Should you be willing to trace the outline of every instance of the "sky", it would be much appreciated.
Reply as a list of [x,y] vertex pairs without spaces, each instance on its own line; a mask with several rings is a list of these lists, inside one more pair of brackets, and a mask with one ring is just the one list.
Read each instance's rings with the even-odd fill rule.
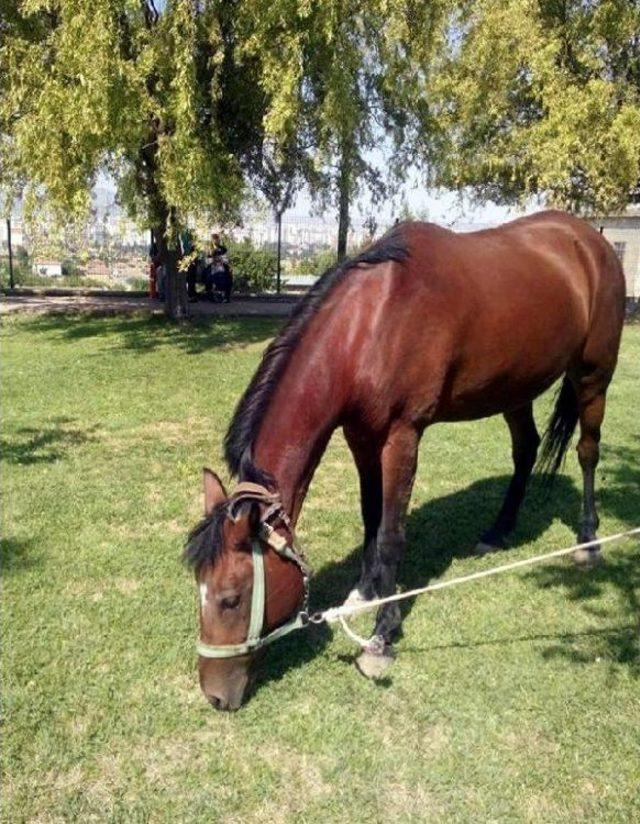
[[[414,216],[454,229],[463,229],[467,226],[477,228],[489,225],[496,225],[542,208],[540,204],[531,204],[525,209],[507,208],[490,202],[483,206],[472,205],[469,197],[461,198],[458,193],[442,189],[427,188],[423,182],[424,174],[418,165],[414,164],[406,169],[405,183],[395,197],[385,202],[373,204],[368,193],[358,199],[351,207],[351,223],[359,227],[368,216],[373,214],[381,227],[393,223],[404,202]],[[288,216],[305,217],[316,214],[309,192],[303,189],[298,196]],[[381,135],[379,145],[365,155],[365,159],[374,167],[384,173],[388,160],[384,139]],[[338,220],[335,207],[324,212],[323,217]]]
[[[361,197],[353,204],[351,212],[352,223],[361,224],[368,215],[374,214],[380,225],[392,224],[404,201],[413,215],[450,228],[459,229],[496,225],[543,207],[531,204],[524,209],[509,208],[490,202],[481,206],[473,205],[468,197],[463,199],[458,193],[442,189],[429,189],[421,184],[418,171],[414,169],[408,171],[406,183],[394,200],[373,205],[369,197]],[[317,213],[308,193],[303,190],[299,194],[288,216],[305,217]],[[324,217],[333,217],[332,212],[337,212],[334,208],[323,213]]]
[[[368,196],[361,197],[352,206],[351,217],[354,228],[359,228],[368,215],[375,214],[379,229],[383,229],[395,220],[404,201],[414,215],[446,227],[460,230],[497,225],[542,207],[530,206],[524,211],[488,203],[483,206],[472,205],[469,198],[461,198],[457,193],[445,190],[427,189],[420,181],[420,174],[416,167],[408,170],[406,183],[395,198],[386,202],[373,204]],[[314,205],[308,192],[303,189],[298,195],[292,207],[285,215],[285,220],[319,215]],[[115,186],[112,178],[102,175],[98,177],[97,187],[105,192],[108,198],[115,196]],[[337,223],[337,209],[330,206],[321,213],[325,220]]]
[[[357,230],[361,228],[366,218],[373,214],[378,222],[378,232],[385,229],[394,222],[404,202],[416,217],[450,228],[459,230],[483,228],[496,225],[543,208],[541,204],[530,203],[525,209],[508,208],[490,202],[481,206],[472,204],[469,198],[463,198],[453,191],[429,189],[420,182],[420,171],[416,168],[410,168],[407,172],[406,182],[394,199],[374,205],[367,194],[352,203],[351,214],[352,227]],[[285,220],[320,216],[307,190],[303,190],[298,195],[292,207],[284,216]],[[116,195],[115,180],[104,174],[99,174],[96,183],[96,190],[100,195],[103,209],[108,202],[109,209]],[[337,210],[333,205],[319,213],[324,221],[337,224]],[[21,214],[20,205],[16,204],[13,212],[14,220],[19,221]]]

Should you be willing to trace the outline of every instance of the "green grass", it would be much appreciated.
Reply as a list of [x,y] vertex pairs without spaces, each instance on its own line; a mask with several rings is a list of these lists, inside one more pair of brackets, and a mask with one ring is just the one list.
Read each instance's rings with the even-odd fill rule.
[[[3,330],[4,644],[4,817],[6,821],[218,821],[225,822],[494,821],[639,820],[640,654],[638,643],[640,549],[631,541],[608,552],[605,566],[588,574],[564,562],[445,591],[416,601],[408,612],[396,662],[381,685],[364,680],[351,665],[355,649],[341,634],[320,630],[297,634],[271,648],[256,693],[238,714],[217,714],[201,699],[195,674],[196,600],[191,576],[179,560],[185,533],[199,515],[201,465],[221,469],[220,443],[233,408],[276,325],[268,320],[218,320],[181,330],[144,318],[41,317],[8,320]],[[469,550],[498,507],[511,468],[508,435],[502,419],[435,427],[425,435],[408,525],[409,549],[402,585],[422,585],[433,576],[462,574],[570,544],[574,539],[580,500],[578,463],[572,453],[550,498],[534,483],[509,555],[470,558]],[[339,603],[358,574],[360,529],[356,477],[341,435],[335,436],[317,474],[299,524],[300,539],[318,574],[311,587],[316,607]],[[598,485],[602,535],[640,524],[639,415],[640,327],[625,329],[620,367],[610,391]],[[539,422],[547,417],[550,395],[536,406]]]

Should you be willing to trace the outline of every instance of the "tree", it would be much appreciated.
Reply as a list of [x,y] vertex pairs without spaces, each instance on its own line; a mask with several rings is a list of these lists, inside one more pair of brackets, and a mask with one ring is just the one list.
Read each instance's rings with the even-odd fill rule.
[[4,77],[0,107],[0,165],[4,195],[23,194],[27,212],[32,212],[44,200],[62,222],[89,213],[89,194],[98,170],[107,169],[118,181],[119,197],[130,213],[152,229],[168,274],[167,311],[174,319],[187,315],[184,275],[178,271],[178,234],[191,213],[208,209],[217,215],[236,207],[242,192],[241,172],[230,148],[234,130],[222,128],[219,115],[226,103],[224,71],[230,47],[224,17],[228,4],[201,4],[192,0],[169,0],[161,14],[151,0],[95,0],[90,3],[79,0],[31,0],[25,3],[8,3],[3,21],[4,41],[0,54],[0,76]]
[[[381,200],[392,187],[393,175],[381,173],[376,164],[374,152],[387,142],[387,163],[392,167],[394,154],[397,161],[411,113],[400,105],[400,87],[408,78],[413,33],[408,27],[405,3],[388,4],[348,2],[338,5],[338,10],[327,10],[326,18],[313,29],[323,33],[311,46],[308,90],[310,107],[317,113],[314,122],[319,164],[330,184],[321,190],[313,189],[321,201],[333,200],[338,210],[337,259],[346,257],[351,203],[363,189],[368,189],[374,202]],[[423,4],[423,9],[415,23],[418,27],[429,4]]]
[[350,205],[355,195],[366,186],[378,200],[396,183],[412,158],[410,146],[415,144],[417,133],[428,121],[423,108],[426,73],[433,50],[441,46],[439,22],[450,4],[444,0],[426,3],[403,0],[344,0],[328,3],[298,2],[296,18],[286,17],[279,3],[268,0],[253,0],[253,55],[261,61],[268,94],[274,100],[264,124],[268,133],[279,141],[303,127],[313,148],[314,168],[311,190],[321,204],[335,203],[339,213],[338,254],[345,255]]
[[436,182],[456,189],[471,187],[478,199],[505,203],[522,202],[533,196],[542,196],[547,202],[575,211],[604,211],[622,207],[640,192],[640,2],[629,0],[481,0],[459,4],[456,15],[448,19],[449,55],[438,63],[438,74],[431,87],[431,101],[440,134]]
[[305,179],[310,180],[313,174],[313,169],[308,153],[301,140],[298,133],[280,146],[273,140],[263,140],[250,168],[249,173],[254,184],[266,199],[276,218],[278,236],[277,243],[277,273],[276,277],[277,291],[280,292],[281,282],[281,241],[282,217],[285,211],[290,208],[296,193],[302,185]]
[[[424,3],[413,0],[341,0],[313,3],[308,0],[170,0],[157,6],[149,0],[5,0],[0,53],[0,168],[4,194],[22,193],[31,212],[44,198],[62,221],[87,212],[91,187],[98,172],[106,169],[118,182],[119,197],[130,213],[152,229],[168,272],[167,307],[170,315],[181,318],[187,311],[184,277],[178,270],[178,236],[189,220],[204,212],[228,218],[240,204],[245,179],[266,178],[281,173],[290,182],[295,180],[304,158],[304,174],[317,194],[328,185],[339,204],[341,245],[346,242],[350,201],[363,183],[382,195],[384,179],[370,155],[388,141],[394,171],[402,170],[409,157],[408,146],[425,123],[422,99],[428,55],[437,42],[438,21],[448,6],[446,0]],[[269,156],[276,162],[271,171],[263,163]],[[288,183],[276,197],[287,194]]]

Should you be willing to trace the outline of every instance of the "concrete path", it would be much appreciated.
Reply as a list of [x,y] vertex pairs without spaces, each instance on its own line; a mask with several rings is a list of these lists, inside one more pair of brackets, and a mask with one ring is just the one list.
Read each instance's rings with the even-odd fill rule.
[[[0,300],[0,315],[18,312],[43,313],[62,313],[85,312],[95,314],[113,314],[145,312],[162,314],[164,306],[158,301],[143,297],[125,297],[105,295],[34,295],[3,295]],[[201,301],[189,305],[193,316],[242,316],[287,317],[291,312],[298,299],[295,297],[279,300],[251,297],[234,300],[227,305]]]

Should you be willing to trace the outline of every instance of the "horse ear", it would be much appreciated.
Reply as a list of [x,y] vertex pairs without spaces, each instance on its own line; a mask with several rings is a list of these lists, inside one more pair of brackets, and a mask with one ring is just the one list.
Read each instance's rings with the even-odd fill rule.
[[218,475],[209,468],[203,468],[204,501],[205,517],[209,516],[215,507],[224,502],[227,498],[227,493]]

